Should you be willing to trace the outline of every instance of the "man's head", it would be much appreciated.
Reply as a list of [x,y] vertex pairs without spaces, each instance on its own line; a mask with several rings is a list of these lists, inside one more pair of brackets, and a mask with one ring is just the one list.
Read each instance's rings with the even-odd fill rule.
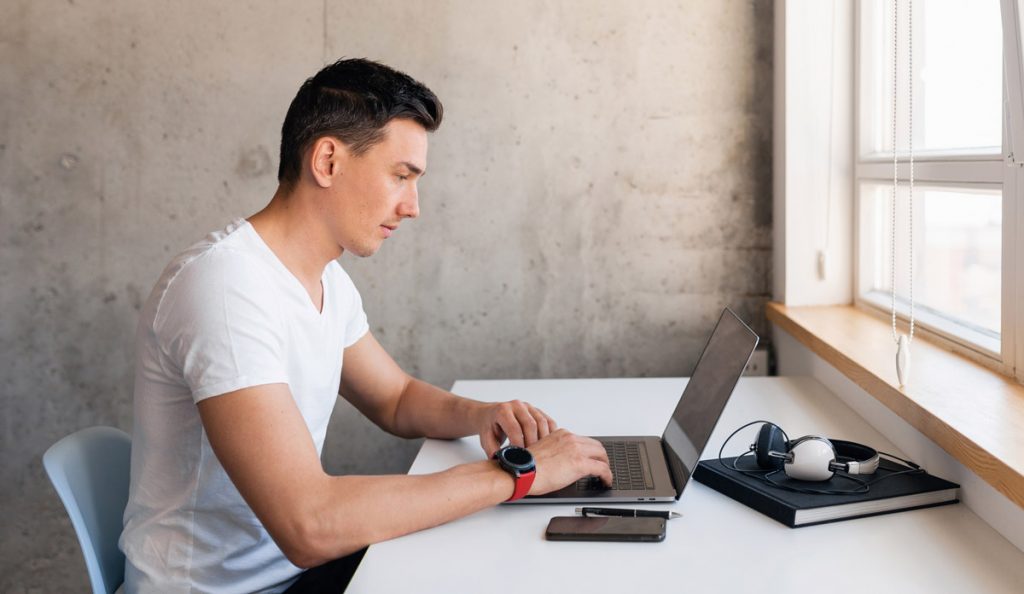
[[407,119],[416,122],[428,132],[437,130],[444,114],[442,104],[430,89],[406,75],[384,65],[365,59],[348,59],[339,61],[324,68],[303,84],[290,105],[283,125],[278,179],[282,185],[290,186],[299,180],[304,154],[319,137],[332,136],[342,141],[353,155],[359,156],[383,138],[385,126],[394,119]]
[[427,133],[439,127],[442,115],[442,104],[430,90],[406,75],[378,63],[360,59],[339,61],[325,68],[303,84],[290,107],[283,126],[279,180],[285,196],[296,192],[311,197],[317,222],[338,249],[362,256],[372,255],[404,219],[419,216],[417,181],[426,169]]

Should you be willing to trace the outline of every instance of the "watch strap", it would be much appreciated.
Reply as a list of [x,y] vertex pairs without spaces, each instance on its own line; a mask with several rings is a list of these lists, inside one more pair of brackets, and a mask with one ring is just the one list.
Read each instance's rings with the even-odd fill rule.
[[531,470],[527,472],[519,473],[513,477],[515,481],[515,487],[514,492],[507,502],[515,501],[524,497],[529,493],[536,475],[536,470]]

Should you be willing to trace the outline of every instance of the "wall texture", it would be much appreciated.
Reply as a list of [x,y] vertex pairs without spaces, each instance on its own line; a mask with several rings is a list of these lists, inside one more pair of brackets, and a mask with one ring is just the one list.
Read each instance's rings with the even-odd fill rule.
[[[369,260],[341,259],[361,289],[374,333],[406,369],[444,387],[457,378],[687,375],[721,307],[729,305],[766,335],[762,308],[771,286],[771,3],[752,0],[514,2],[342,2],[323,0],[160,3],[100,0],[5,0],[0,26],[0,457],[0,592],[82,591],[86,574],[69,523],[41,470],[40,455],[51,442],[80,427],[106,423],[130,430],[134,324],[140,306],[168,258],[206,233],[259,209],[274,194],[280,122],[298,85],[328,60],[367,56],[404,70],[434,89],[446,105],[446,122],[431,139],[428,174],[421,184],[422,215]],[[323,459],[332,472],[404,472],[418,445],[383,435],[343,402],[338,408]]]

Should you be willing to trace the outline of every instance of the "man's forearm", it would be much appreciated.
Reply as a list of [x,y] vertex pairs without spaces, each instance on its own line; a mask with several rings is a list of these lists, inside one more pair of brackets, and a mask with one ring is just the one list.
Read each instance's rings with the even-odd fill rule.
[[306,424],[286,384],[268,384],[247,388],[200,401],[197,407],[215,455],[242,496],[292,563],[306,567],[348,554],[369,544],[436,525],[504,501],[514,492],[513,478],[493,461],[481,460],[429,475],[403,476],[327,476]]
[[395,410],[391,431],[396,435],[409,438],[420,437],[428,437],[446,439],[458,438],[479,433],[481,425],[481,415],[486,405],[481,402],[457,396],[421,380],[411,378],[402,393]]
[[314,502],[306,502],[292,507],[306,510],[305,518],[287,524],[305,526],[299,537],[288,533],[275,535],[275,539],[292,562],[303,567],[311,567],[351,553],[366,546],[448,522],[504,501],[513,493],[513,478],[490,460],[461,465],[436,474],[409,476],[355,476],[327,477],[321,488],[315,490]]

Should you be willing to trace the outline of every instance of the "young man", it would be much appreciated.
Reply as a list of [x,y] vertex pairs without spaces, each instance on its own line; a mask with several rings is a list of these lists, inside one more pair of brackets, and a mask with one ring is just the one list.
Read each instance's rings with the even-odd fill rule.
[[[434,93],[410,77],[368,60],[343,60],[327,67],[303,84],[290,107],[283,126],[278,189],[267,207],[247,220],[238,220],[180,254],[167,267],[142,312],[138,332],[131,489],[121,544],[127,558],[127,591],[277,592],[323,580],[334,592],[343,587],[367,545],[447,522],[514,497],[552,491],[590,474],[612,481],[605,453],[599,442],[560,430],[545,413],[521,401],[487,404],[456,396],[405,374],[370,334],[358,291],[336,260],[346,251],[362,257],[373,255],[404,221],[419,216],[417,182],[427,168],[427,133],[439,127],[443,108]],[[339,393],[381,428],[398,436],[448,438],[479,434],[486,459],[427,476],[328,476],[319,461],[327,424]],[[532,485],[491,458],[507,436],[512,445],[530,448],[536,468]]]

